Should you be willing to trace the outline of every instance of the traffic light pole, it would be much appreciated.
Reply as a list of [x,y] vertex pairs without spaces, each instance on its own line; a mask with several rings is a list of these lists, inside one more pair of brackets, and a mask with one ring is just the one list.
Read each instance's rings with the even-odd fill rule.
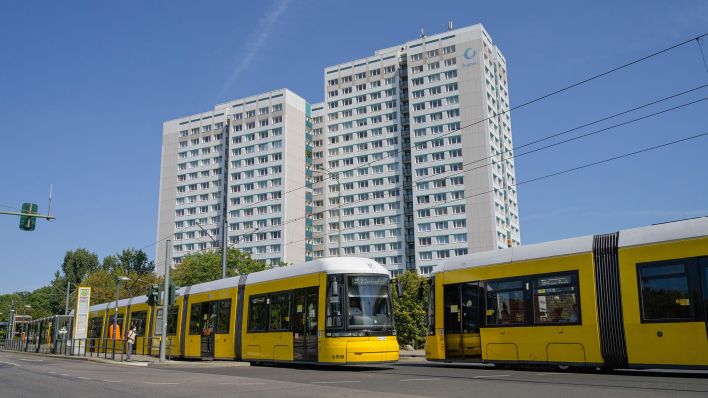
[[49,215],[38,214],[30,213],[16,212],[12,212],[0,211],[0,215],[8,215],[25,216],[30,217],[43,218],[51,221],[56,219],[56,217]]
[[162,301],[163,314],[162,315],[162,326],[160,344],[160,356],[159,361],[164,362],[166,358],[165,350],[166,346],[167,330],[166,332],[169,303],[168,297],[169,291],[170,260],[170,251],[171,241],[169,238],[166,242],[165,269],[164,287]]

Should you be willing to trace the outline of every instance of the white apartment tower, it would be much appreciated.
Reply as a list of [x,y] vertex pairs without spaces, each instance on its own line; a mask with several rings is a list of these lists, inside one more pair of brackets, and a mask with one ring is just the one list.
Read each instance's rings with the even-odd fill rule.
[[165,239],[172,236],[174,249],[168,261],[179,263],[187,254],[218,247],[225,219],[229,245],[252,253],[253,257],[272,263],[291,263],[332,256],[357,256],[375,259],[395,275],[407,269],[427,274],[445,258],[520,244],[520,236],[509,105],[506,60],[480,24],[417,39],[379,51],[370,56],[324,68],[324,102],[310,106],[305,100],[285,89],[220,104],[211,111],[164,122],[156,270],[165,269]]
[[[377,52],[372,56],[324,68],[325,98],[321,111],[322,121],[315,124],[314,149],[315,167],[322,167],[340,179],[330,177],[314,185],[315,214],[322,212],[315,224],[314,257],[337,255],[340,236],[343,254],[370,257],[385,265],[394,274],[410,268],[425,274],[446,258],[471,252],[502,248],[520,243],[520,237],[505,59],[480,24],[417,39]],[[340,234],[338,200],[341,195],[342,229]]]
[[274,264],[281,262],[300,262],[311,258],[311,245],[307,242],[312,234],[311,173],[311,135],[310,106],[305,100],[288,90],[283,89],[217,105],[213,110],[164,122],[158,223],[156,273],[164,271],[166,239],[172,239],[171,264],[179,264],[186,254],[218,248],[224,228],[225,213],[228,246],[252,253],[254,258]]

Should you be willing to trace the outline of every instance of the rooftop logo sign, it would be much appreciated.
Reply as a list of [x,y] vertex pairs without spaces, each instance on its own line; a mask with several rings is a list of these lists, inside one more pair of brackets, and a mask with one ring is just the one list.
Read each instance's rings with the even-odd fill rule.
[[476,57],[477,51],[472,48],[468,48],[464,50],[463,57],[468,61],[463,63],[463,67],[470,67],[476,64],[477,63],[475,59]]

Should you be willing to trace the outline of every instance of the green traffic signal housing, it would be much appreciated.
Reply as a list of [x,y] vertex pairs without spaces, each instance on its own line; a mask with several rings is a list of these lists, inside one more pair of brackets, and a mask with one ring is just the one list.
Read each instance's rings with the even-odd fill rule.
[[147,300],[147,304],[151,306],[154,306],[159,304],[159,300],[160,290],[159,285],[155,284],[153,284],[148,287]]
[[31,231],[35,230],[36,222],[36,217],[24,214],[37,214],[38,212],[38,208],[37,204],[31,203],[23,203],[21,212],[24,213],[20,217],[20,223],[19,225],[20,229],[27,231]]
[[175,304],[176,298],[176,292],[178,288],[174,283],[170,283],[169,287],[168,296],[168,304],[171,306]]

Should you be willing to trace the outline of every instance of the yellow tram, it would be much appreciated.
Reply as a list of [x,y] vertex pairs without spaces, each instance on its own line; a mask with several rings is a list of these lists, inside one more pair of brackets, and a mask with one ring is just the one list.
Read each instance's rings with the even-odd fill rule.
[[440,265],[431,279],[428,338],[426,344],[426,359],[434,361],[478,361],[497,364],[532,364],[613,368],[708,368],[708,217],[620,231],[612,234],[589,236],[468,255],[450,259]]
[[[293,362],[333,364],[388,363],[398,361],[399,351],[393,320],[389,273],[384,267],[370,259],[347,257],[321,259],[181,288],[175,303],[167,310],[167,346],[171,357],[235,360],[255,362]],[[118,301],[118,330],[122,332],[124,325],[138,324],[136,348],[138,354],[157,354],[157,340],[161,334],[162,309],[150,309],[144,296]],[[114,302],[91,306],[88,336],[110,338],[115,307]]]

